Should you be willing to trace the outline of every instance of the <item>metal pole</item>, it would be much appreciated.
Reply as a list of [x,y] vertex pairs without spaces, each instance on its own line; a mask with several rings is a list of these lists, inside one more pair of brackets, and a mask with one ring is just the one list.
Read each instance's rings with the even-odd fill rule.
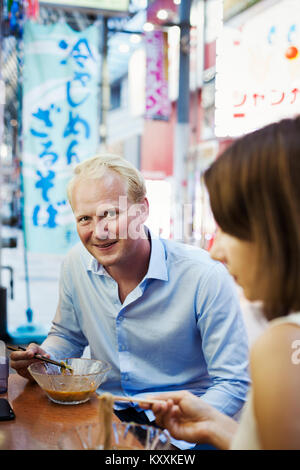
[[101,50],[102,60],[101,83],[101,92],[100,115],[100,148],[105,152],[107,148],[108,120],[108,114],[110,106],[110,85],[109,80],[108,57],[108,17],[103,17],[102,28],[102,39]]
[[[0,148],[1,148],[3,136],[4,126],[4,115],[5,93],[5,87],[1,72],[2,70],[2,56],[3,34],[3,8],[1,5],[0,10]],[[0,210],[0,286],[2,286],[2,268],[1,270],[2,262],[2,210]],[[0,153],[0,187],[2,187],[2,159]],[[1,191],[0,194],[0,209],[2,209],[2,204]]]
[[190,13],[192,0],[181,0],[180,9],[180,46],[179,69],[179,91],[177,105],[177,121],[175,127],[174,154],[174,194],[173,198],[174,210],[173,225],[174,223],[174,238],[180,240],[184,240],[184,232],[183,219],[185,196],[183,188],[183,184],[185,177],[185,161],[189,145],[189,103],[190,89],[189,85],[190,65]]
[[[0,194],[0,339],[8,341],[9,337],[7,330],[7,289],[2,286],[2,204],[1,191]],[[2,67],[2,58],[3,36],[3,6],[1,3],[0,10],[0,149],[1,147],[3,138],[4,130],[4,117],[5,95],[5,84],[1,73]],[[2,171],[2,167],[1,154],[0,156],[0,189],[2,186],[2,180],[3,176]]]

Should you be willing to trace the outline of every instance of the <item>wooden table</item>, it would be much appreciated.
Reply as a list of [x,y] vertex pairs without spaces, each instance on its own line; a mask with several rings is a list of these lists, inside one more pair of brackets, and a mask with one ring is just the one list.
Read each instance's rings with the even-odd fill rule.
[[8,392],[0,396],[8,399],[14,411],[16,418],[11,421],[0,421],[0,450],[52,450],[59,449],[58,445],[58,441],[61,435],[69,429],[77,425],[98,422],[99,418],[99,402],[95,392],[88,402],[78,405],[61,405],[51,402],[46,395],[38,385],[30,382],[16,374],[11,374],[9,378],[8,387]]

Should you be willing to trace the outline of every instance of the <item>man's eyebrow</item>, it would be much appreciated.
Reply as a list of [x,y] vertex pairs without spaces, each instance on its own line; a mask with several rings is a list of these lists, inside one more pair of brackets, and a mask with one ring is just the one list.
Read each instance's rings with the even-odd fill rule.
[[119,211],[120,209],[119,205],[107,205],[107,207],[104,203],[100,208],[97,208],[96,213],[96,215],[103,214],[105,212],[112,210]]

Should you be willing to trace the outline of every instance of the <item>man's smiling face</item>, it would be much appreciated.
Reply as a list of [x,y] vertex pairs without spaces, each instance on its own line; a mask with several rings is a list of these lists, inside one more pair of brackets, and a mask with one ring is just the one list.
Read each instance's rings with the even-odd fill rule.
[[[127,185],[125,180],[115,172],[107,170],[103,177],[95,179],[79,179],[74,185],[72,192],[72,206],[76,221],[78,234],[83,244],[86,248],[99,263],[106,267],[128,264],[132,261],[136,251],[137,241],[130,231],[134,227],[135,233],[139,231],[145,219],[131,209],[135,206],[128,198],[127,193]],[[140,206],[143,213],[148,215],[148,204],[146,199],[138,205]]]

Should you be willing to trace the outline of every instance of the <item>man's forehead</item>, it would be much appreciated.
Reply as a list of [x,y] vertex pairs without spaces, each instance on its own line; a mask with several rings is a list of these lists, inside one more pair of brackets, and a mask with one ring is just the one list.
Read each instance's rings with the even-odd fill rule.
[[101,196],[101,199],[118,199],[118,195],[127,195],[127,184],[126,180],[116,173],[111,171],[107,170],[102,177],[88,178],[79,178],[74,186],[74,191],[75,195],[79,192],[85,194],[90,194],[92,193]]
[[88,210],[93,206],[93,210],[102,211],[108,208],[120,208],[125,207],[128,202],[129,204],[127,193],[127,185],[125,180],[119,175],[112,171],[104,173],[103,177],[95,178],[79,179],[74,186],[73,192],[74,208],[76,213]]
[[117,207],[124,205],[124,201],[128,199],[127,185],[126,181],[119,175],[113,172],[109,172],[109,174],[106,174],[103,178],[99,179],[99,184],[98,188],[99,200],[101,206],[105,206],[105,205]]
[[127,194],[127,185],[128,187],[126,180],[120,175],[114,171],[110,170],[106,170],[102,177],[96,179],[99,185],[99,188],[104,189],[102,190],[106,193],[108,191],[114,194],[114,193]]

